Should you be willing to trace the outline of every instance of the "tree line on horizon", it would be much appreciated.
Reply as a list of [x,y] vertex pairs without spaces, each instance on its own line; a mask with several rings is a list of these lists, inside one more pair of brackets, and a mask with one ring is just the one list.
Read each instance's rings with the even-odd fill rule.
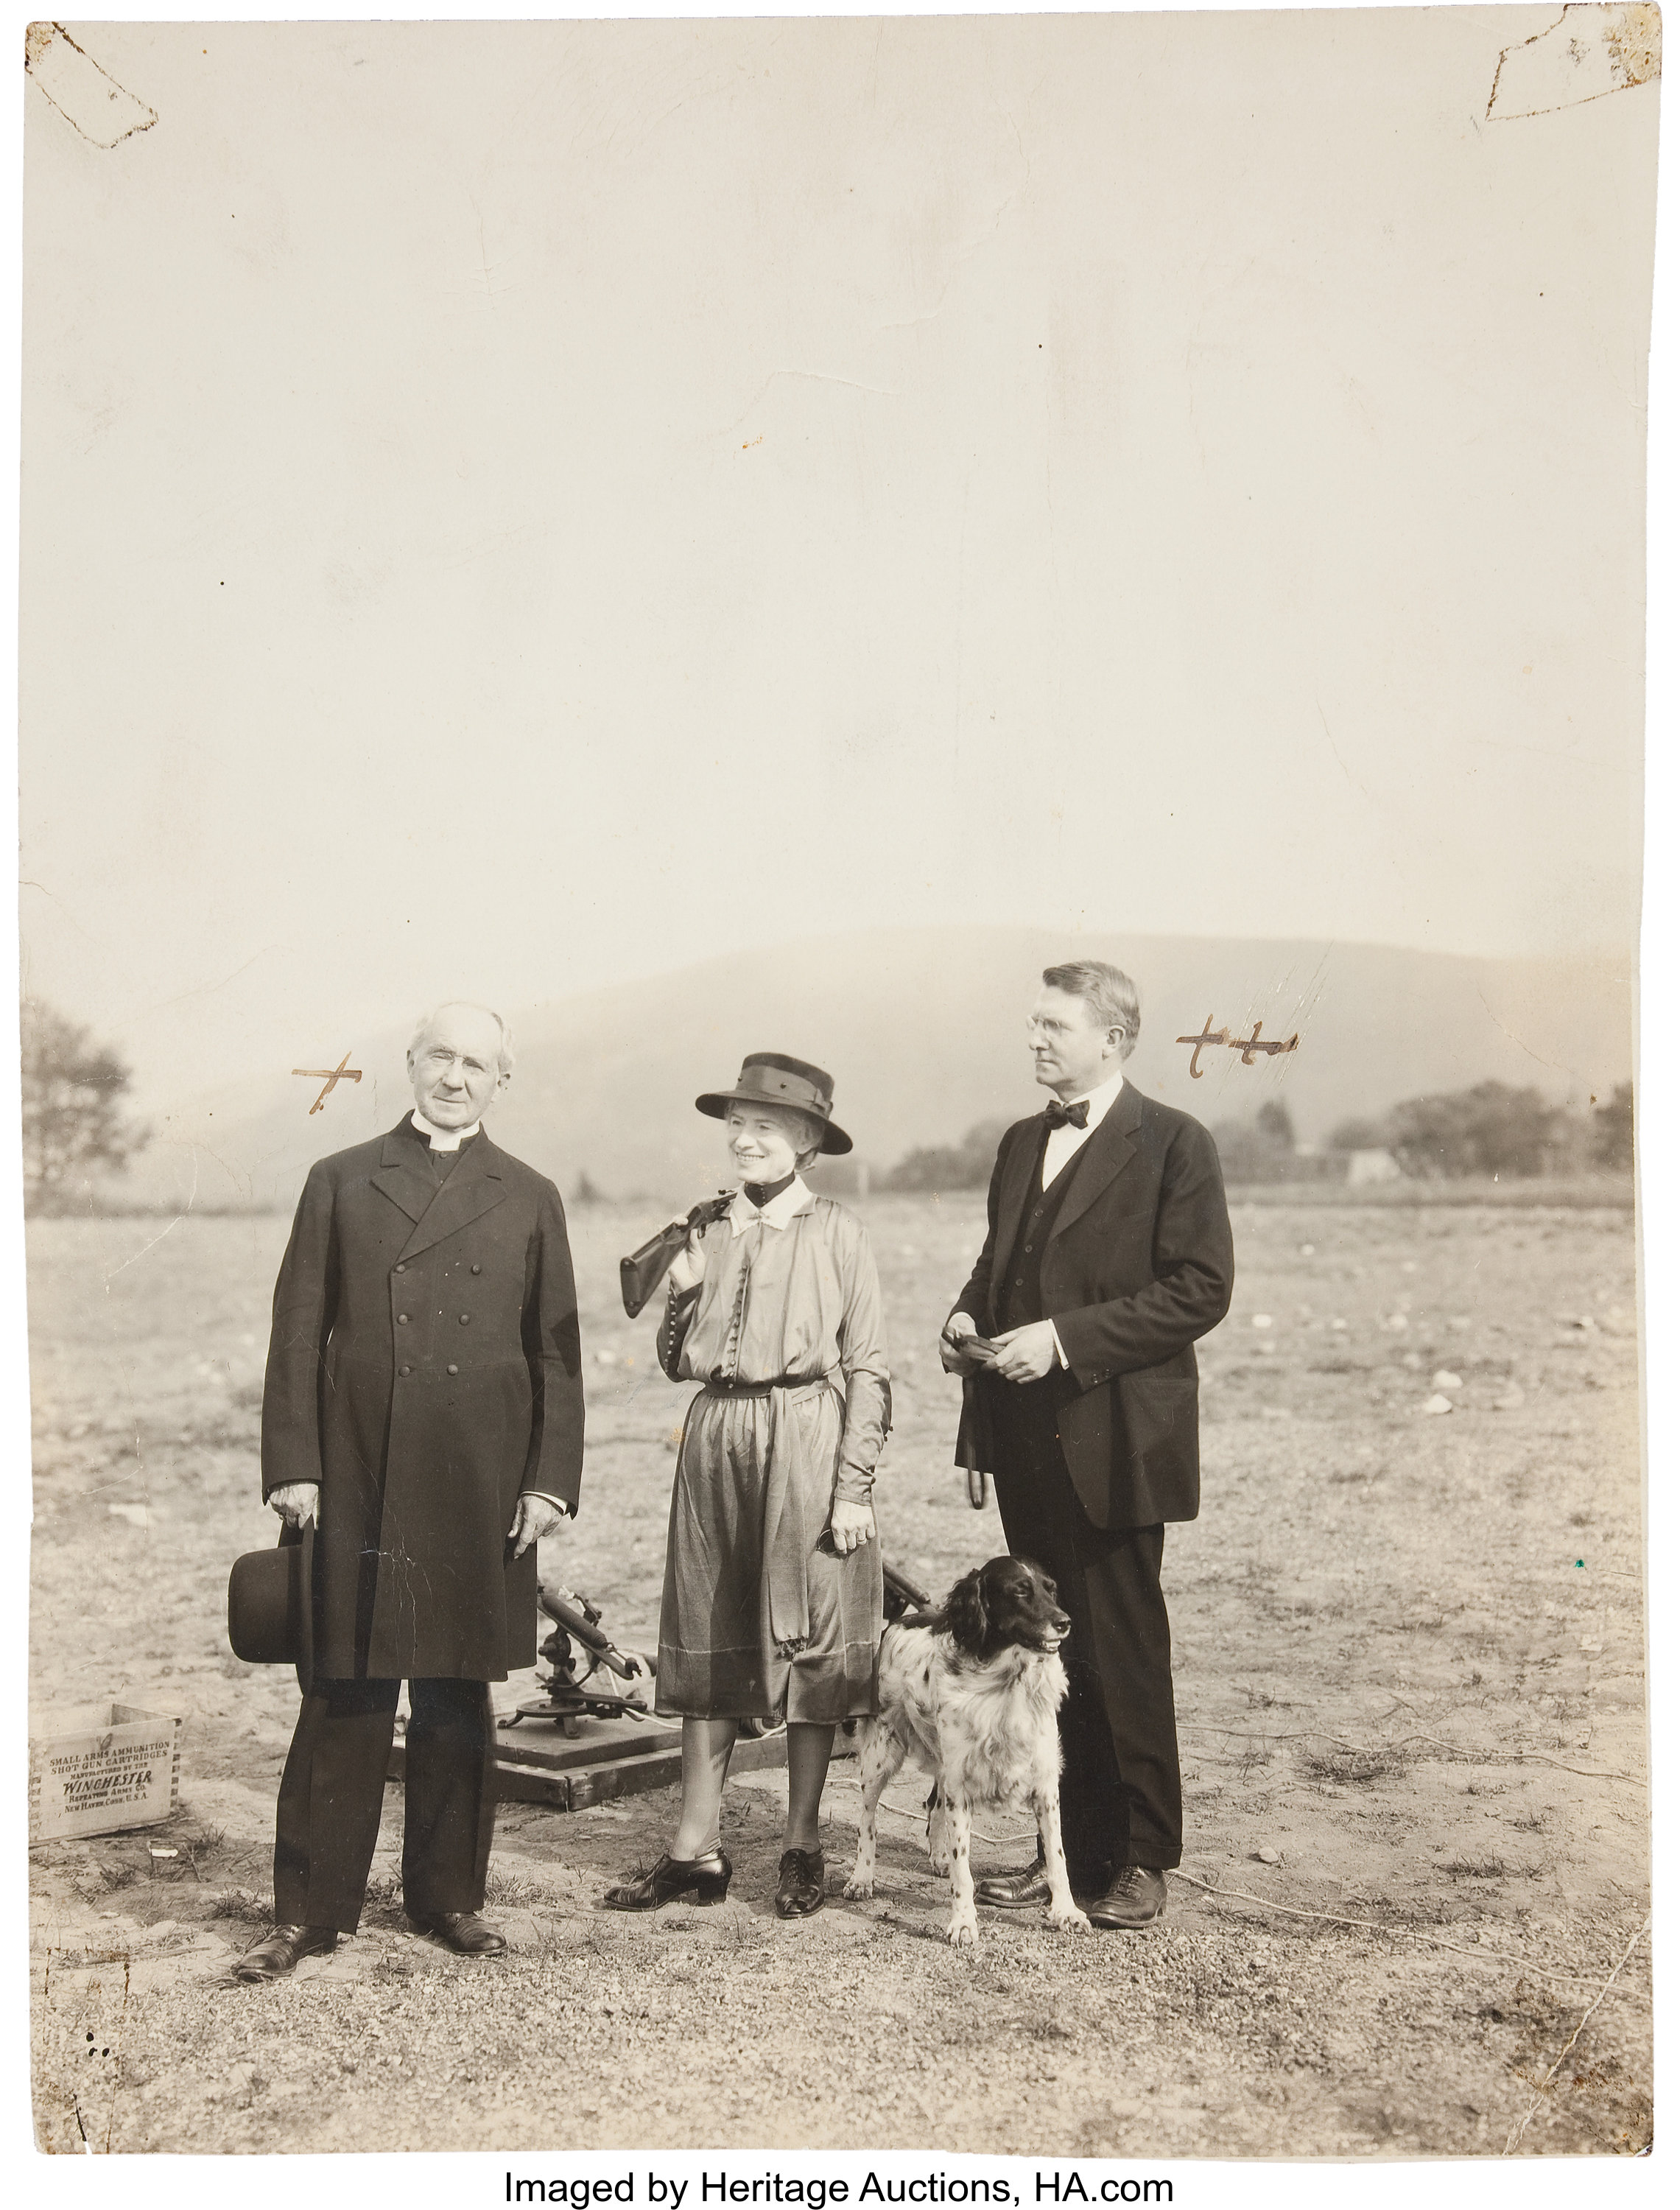
[[[1407,1178],[1421,1181],[1498,1178],[1515,1180],[1600,1172],[1631,1174],[1634,1158],[1634,1096],[1632,1082],[1619,1084],[1609,1100],[1580,1114],[1550,1103],[1538,1090],[1489,1080],[1460,1091],[1406,1099],[1380,1117],[1347,1119],[1336,1126],[1322,1149],[1303,1150],[1286,1104],[1268,1100],[1250,1119],[1210,1124],[1226,1180],[1231,1183],[1280,1183],[1345,1178],[1350,1155],[1362,1150],[1388,1153]],[[1007,1118],[977,1122],[956,1144],[919,1148],[901,1159],[876,1186],[885,1190],[916,1193],[987,1187]]]
[[[1287,1105],[1268,1100],[1249,1119],[1210,1125],[1228,1183],[1283,1183],[1346,1178],[1348,1156],[1360,1151],[1387,1152],[1406,1176],[1417,1180],[1517,1180],[1603,1172],[1629,1175],[1634,1163],[1634,1091],[1628,1081],[1583,1113],[1550,1103],[1538,1090],[1489,1080],[1462,1090],[1406,1099],[1380,1116],[1344,1120],[1320,1149],[1300,1146]],[[131,1070],[86,1029],[41,1001],[25,999],[21,1013],[22,1165],[25,1213],[32,1216],[83,1208],[91,1178],[119,1174],[150,1139],[150,1130],[126,1116],[123,1104],[132,1081]],[[1009,1117],[977,1121],[955,1144],[916,1148],[874,1183],[882,1191],[915,1193],[985,1188]],[[599,1203],[605,1195],[585,1170],[579,1177],[574,1202]]]

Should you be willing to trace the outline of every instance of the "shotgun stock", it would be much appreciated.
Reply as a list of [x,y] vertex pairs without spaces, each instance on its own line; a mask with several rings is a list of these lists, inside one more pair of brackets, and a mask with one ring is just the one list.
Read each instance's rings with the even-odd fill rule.
[[620,1259],[621,1292],[626,1315],[633,1319],[638,1316],[667,1273],[695,1228],[708,1226],[721,1217],[733,1200],[733,1192],[721,1192],[715,1197],[694,1206],[683,1221],[674,1220],[628,1257]]

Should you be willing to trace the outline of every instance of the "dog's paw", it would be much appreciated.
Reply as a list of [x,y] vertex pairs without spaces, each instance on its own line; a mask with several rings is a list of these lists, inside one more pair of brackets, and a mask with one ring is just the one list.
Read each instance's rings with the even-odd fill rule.
[[1048,1923],[1053,1929],[1078,1933],[1088,1933],[1093,1930],[1090,1918],[1076,1905],[1071,1905],[1064,1908],[1051,1908],[1048,1914]]
[[954,1917],[948,1929],[948,1940],[952,1946],[961,1947],[978,1947],[979,1940],[977,1918],[972,1913],[966,1917]]
[[948,1851],[942,1850],[938,1851],[930,1851],[930,1862],[932,1871],[942,1877],[948,1877],[951,1869],[951,1858]]
[[846,1881],[841,1891],[844,1897],[852,1899],[868,1899],[873,1897],[874,1884],[872,1876],[865,1876],[854,1872]]

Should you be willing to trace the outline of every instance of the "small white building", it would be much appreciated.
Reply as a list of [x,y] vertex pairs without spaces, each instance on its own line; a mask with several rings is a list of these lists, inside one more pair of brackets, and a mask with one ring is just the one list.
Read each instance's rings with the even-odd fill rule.
[[1395,1181],[1402,1178],[1403,1170],[1391,1151],[1380,1148],[1355,1149],[1348,1153],[1346,1181],[1349,1187],[1366,1187]]

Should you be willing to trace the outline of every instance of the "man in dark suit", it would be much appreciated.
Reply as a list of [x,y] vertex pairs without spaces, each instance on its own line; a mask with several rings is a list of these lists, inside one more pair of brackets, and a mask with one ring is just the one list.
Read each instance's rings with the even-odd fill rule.
[[460,1953],[486,1956],[506,1944],[480,1917],[494,1814],[493,1720],[487,1683],[536,1662],[537,1542],[575,1509],[581,1468],[583,1407],[576,1299],[563,1212],[554,1185],[497,1148],[480,1126],[484,1111],[511,1075],[510,1044],[500,1017],[479,1006],[446,1004],[420,1023],[407,1058],[416,1108],[386,1135],[321,1161],[310,1172],[277,1283],[262,1420],[263,1497],[293,1525],[314,1518],[314,1666],[280,1789],[274,1867],[276,1927],[235,1968],[242,1980],[274,1980],[357,1927],[377,1834],[399,1688],[409,1681],[402,1887],[410,1921]]
[[[1005,1133],[990,1187],[986,1242],[941,1337],[944,1364],[966,1379],[959,1461],[991,1470],[1010,1551],[1036,1559],[1052,1576],[1074,1625],[1063,1650],[1070,1690],[1062,1713],[1063,1835],[1073,1881],[1099,1926],[1134,1929],[1165,1908],[1165,1871],[1181,1862],[1182,1808],[1168,1621],[1159,1581],[1165,1521],[1194,1519],[1199,1507],[1196,1341],[1225,1315],[1234,1279],[1231,1238],[1217,1152],[1208,1132],[1185,1114],[1141,1095],[1123,1077],[1140,1027],[1135,987],[1118,969],[1081,960],[1046,969],[1028,1026],[1036,1076],[1054,1102]],[[977,1899],[1005,1907],[1035,1907],[1049,1899],[1042,1866],[977,1883]]]

